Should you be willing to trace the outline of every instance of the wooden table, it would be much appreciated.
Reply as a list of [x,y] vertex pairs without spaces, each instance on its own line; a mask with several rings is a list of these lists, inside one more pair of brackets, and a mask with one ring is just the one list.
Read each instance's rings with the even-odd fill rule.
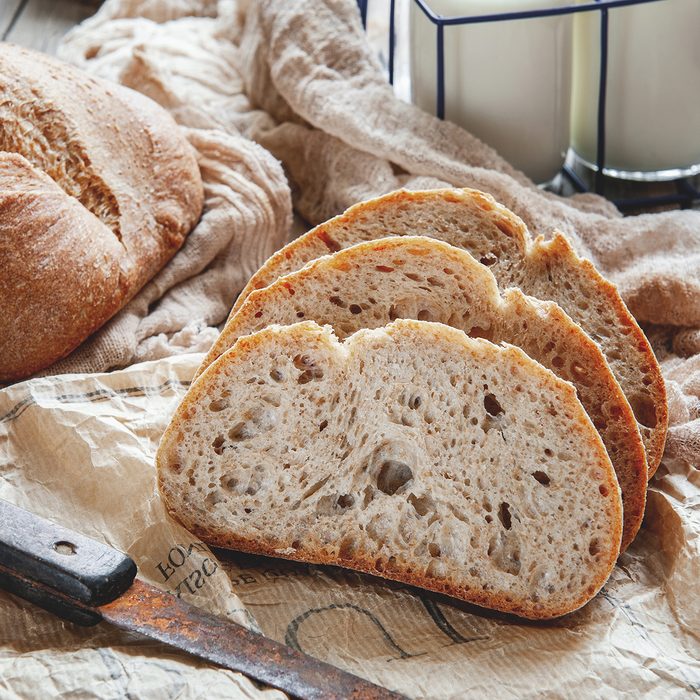
[[101,0],[0,0],[0,39],[53,54],[62,36],[72,27],[92,15],[101,4]]

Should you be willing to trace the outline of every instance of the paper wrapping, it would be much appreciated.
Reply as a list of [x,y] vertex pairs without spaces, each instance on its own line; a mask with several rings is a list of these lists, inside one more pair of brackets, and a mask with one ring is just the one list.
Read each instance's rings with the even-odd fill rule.
[[[604,590],[579,612],[552,622],[533,623],[486,611],[441,596],[352,572],[234,553],[213,553],[167,516],[157,493],[154,457],[158,441],[203,355],[189,354],[146,363],[109,374],[73,375],[29,380],[0,391],[0,497],[127,552],[137,562],[140,577],[191,602],[413,698],[657,697],[682,698],[700,694],[700,598],[697,591],[700,578],[700,485],[696,467],[682,459],[665,459],[650,489],[645,523],[636,541],[621,558]],[[2,591],[0,595],[0,698],[220,698],[285,697],[277,691],[262,690],[240,675],[205,664],[171,648],[103,625],[80,629]]]

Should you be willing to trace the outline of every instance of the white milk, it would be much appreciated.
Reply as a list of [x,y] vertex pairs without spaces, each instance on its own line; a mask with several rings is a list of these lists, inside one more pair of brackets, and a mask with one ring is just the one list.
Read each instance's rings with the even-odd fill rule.
[[[609,10],[609,43],[605,162],[606,172],[613,171],[632,179],[665,179],[700,171],[700,39],[700,0],[664,0],[658,2]],[[572,145],[576,154],[589,163],[596,163],[597,117],[600,58],[600,12],[578,14],[574,21],[574,71],[572,105]]]
[[[537,182],[549,181],[560,169],[569,145],[571,77],[571,45],[572,15],[445,27],[445,118],[457,123],[496,149],[502,156]],[[437,27],[429,21],[415,3],[410,2],[411,81],[413,101],[424,110],[436,114]],[[539,9],[570,4],[568,0],[429,0],[428,4],[436,14],[450,17]]]

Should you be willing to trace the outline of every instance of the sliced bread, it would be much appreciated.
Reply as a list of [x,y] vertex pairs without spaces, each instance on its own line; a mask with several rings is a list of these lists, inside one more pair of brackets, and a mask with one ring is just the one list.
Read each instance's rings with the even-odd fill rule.
[[301,561],[339,565],[439,591],[476,604],[532,618],[550,618],[573,611],[592,598],[608,578],[619,552],[623,510],[614,471],[600,437],[577,399],[574,388],[513,347],[501,347],[438,323],[398,320],[382,329],[360,331],[341,344],[328,329],[311,322],[267,329],[241,339],[202,374],[177,409],[156,453],[160,488],[168,509],[183,525],[210,544]]
[[615,469],[622,492],[624,511],[622,550],[628,546],[638,531],[644,515],[647,481],[645,452],[633,413],[598,346],[553,302],[541,302],[510,288],[501,297],[493,273],[463,250],[434,239],[423,237],[393,237],[362,243],[313,261],[301,270],[282,277],[267,287],[252,293],[229,321],[202,364],[199,373],[240,338],[272,324],[291,325],[303,319],[331,325],[341,340],[360,329],[382,327],[397,318],[437,321],[465,331],[468,335],[515,345],[563,379],[573,382],[580,400],[602,438]]
[[254,275],[234,306],[236,311],[251,291],[268,285],[279,277],[300,268],[311,260],[363,241],[394,235],[423,235],[440,239],[466,250],[492,270],[501,288],[520,287],[526,294],[557,302],[601,347],[634,412],[646,447],[649,477],[656,471],[664,449],[668,420],[665,388],[658,364],[649,343],[612,284],[603,278],[589,261],[579,258],[563,235],[557,234],[548,242],[539,237],[533,241],[523,222],[489,195],[470,189],[445,189],[413,192],[402,190],[353,206],[343,214],[315,228],[280,250]]

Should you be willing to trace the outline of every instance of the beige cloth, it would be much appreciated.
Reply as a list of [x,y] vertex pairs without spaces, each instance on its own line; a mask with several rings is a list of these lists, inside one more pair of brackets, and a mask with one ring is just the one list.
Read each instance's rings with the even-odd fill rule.
[[[565,200],[541,192],[484,145],[451,124],[440,122],[394,99],[366,45],[353,0],[220,0],[108,0],[97,14],[68,36],[61,55],[93,72],[134,87],[157,100],[173,114],[199,152],[207,191],[206,213],[181,252],[124,311],[57,369],[89,371],[162,358],[110,374],[39,378],[0,391],[0,495],[126,550],[137,560],[143,577],[167,588],[158,567],[174,546],[192,544],[187,535],[164,515],[155,490],[153,452],[164,426],[202,356],[177,353],[205,350],[248,274],[289,234],[289,193],[277,157],[288,175],[296,208],[313,224],[361,199],[402,186],[467,185],[487,190],[522,216],[534,232],[546,234],[559,227],[616,282],[640,319],[658,324],[650,330],[668,384],[671,424],[666,455],[651,488],[644,529],[615,570],[603,593],[578,613],[551,624],[530,624],[470,609],[455,602],[347,572],[233,555],[222,562],[230,577],[218,570],[189,600],[262,629],[264,633],[417,698],[520,697],[687,697],[700,694],[700,515],[700,330],[700,212],[681,212],[623,219],[610,205],[591,195]],[[80,632],[2,593],[0,597],[0,695],[12,697],[140,698],[253,697],[259,692],[244,679],[101,626]],[[178,576],[192,575],[212,553],[197,547]]]

